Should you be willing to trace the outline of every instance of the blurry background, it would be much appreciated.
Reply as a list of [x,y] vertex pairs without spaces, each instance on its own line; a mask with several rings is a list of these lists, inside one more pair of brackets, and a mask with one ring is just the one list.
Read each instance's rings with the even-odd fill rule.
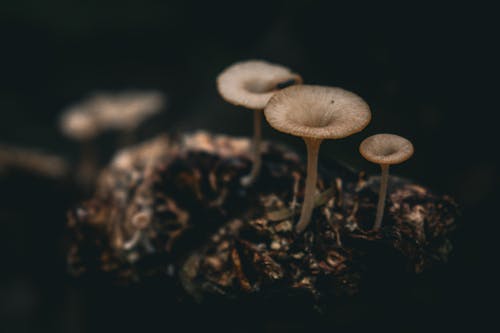
[[[494,96],[493,53],[489,46],[495,41],[493,19],[486,8],[453,7],[422,4],[391,6],[340,5],[327,1],[250,1],[218,3],[211,1],[88,1],[84,2],[20,0],[0,3],[0,143],[35,148],[58,154],[76,162],[79,152],[79,144],[61,136],[56,122],[62,110],[96,91],[119,91],[127,89],[153,89],[163,91],[168,97],[168,109],[164,114],[140,128],[138,139],[145,139],[163,131],[178,132],[200,128],[235,135],[251,135],[251,113],[223,102],[215,90],[215,78],[225,67],[238,60],[259,58],[286,65],[302,75],[307,83],[341,86],[362,96],[372,107],[373,121],[365,131],[344,140],[325,143],[321,150],[324,158],[338,158],[357,168],[378,172],[377,168],[361,159],[357,149],[359,142],[368,135],[383,131],[402,135],[412,140],[416,149],[415,157],[393,171],[457,198],[464,211],[454,238],[455,251],[448,266],[417,276],[401,297],[364,300],[376,312],[345,315],[352,319],[340,324],[344,330],[361,330],[369,327],[409,332],[481,324],[488,311],[481,308],[491,294],[489,253],[493,252],[499,182],[495,133],[498,104],[491,103],[488,96]],[[250,323],[232,320],[225,311],[199,313],[188,307],[170,308],[175,302],[152,290],[112,290],[79,285],[66,276],[62,241],[66,209],[83,197],[69,185],[14,171],[0,174],[0,331],[89,332],[124,329],[152,330],[153,325],[162,324],[162,331],[173,330],[171,326],[184,325],[184,329],[218,327],[223,331],[297,331],[330,328],[338,324],[312,314],[308,317],[290,316],[290,321],[252,318],[252,309],[242,309],[243,315]],[[265,124],[265,138],[283,141],[304,152],[302,141],[278,133]],[[115,148],[113,133],[101,138],[100,160],[105,165]]]

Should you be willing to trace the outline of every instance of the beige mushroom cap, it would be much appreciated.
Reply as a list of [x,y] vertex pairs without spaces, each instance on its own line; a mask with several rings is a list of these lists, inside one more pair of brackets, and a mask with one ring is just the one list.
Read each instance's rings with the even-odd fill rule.
[[378,134],[369,137],[362,141],[359,148],[361,155],[366,159],[371,162],[379,164],[399,164],[409,159],[413,155],[414,149],[412,143],[408,140],[400,136],[392,134]]
[[370,108],[362,98],[353,93],[340,88],[308,85],[301,85],[286,88],[276,93],[271,99],[264,110],[265,116],[270,125],[279,131],[302,137],[322,139],[337,139],[347,137],[364,129],[371,120]]
[[89,102],[88,106],[90,112],[94,112],[96,118],[102,128],[110,128],[130,130],[135,128],[146,119],[153,115],[162,111],[165,104],[165,98],[162,93],[155,91],[125,91],[125,92],[113,94],[97,94]]
[[250,61],[239,62],[232,65],[224,70],[217,78],[217,88],[222,97],[228,102],[235,105],[240,105],[255,110],[263,109],[276,90],[282,85],[298,84],[302,83],[302,79],[299,74],[294,73],[289,69],[283,66],[259,60],[248,60]]
[[83,101],[75,105],[64,111],[60,119],[60,127],[63,133],[67,136],[81,141],[90,139],[102,132],[109,129],[128,130],[133,130],[144,120],[153,115],[160,112],[164,109],[166,98],[162,93],[155,91],[126,91],[119,93],[95,93]]
[[88,140],[94,137],[99,133],[99,129],[95,120],[89,113],[82,112],[78,109],[73,109],[68,111],[63,114],[60,120],[60,127],[62,132],[67,136],[77,140],[82,141]]

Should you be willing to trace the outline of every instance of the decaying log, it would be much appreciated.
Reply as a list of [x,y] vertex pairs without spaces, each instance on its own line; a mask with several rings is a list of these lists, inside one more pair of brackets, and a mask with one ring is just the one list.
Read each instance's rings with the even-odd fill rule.
[[429,189],[402,178],[391,176],[383,225],[379,231],[371,231],[376,211],[378,178],[355,172],[339,164],[320,166],[315,210],[309,228],[299,236],[294,230],[303,197],[305,164],[297,154],[288,148],[272,143],[263,144],[263,167],[258,180],[252,187],[243,188],[239,180],[251,170],[251,147],[248,139],[199,132],[175,137],[161,136],[143,144],[120,151],[100,176],[94,197],[68,212],[69,239],[68,262],[70,271],[74,276],[89,277],[116,283],[147,283],[148,278],[164,278],[166,283],[177,282],[187,294],[201,301],[211,297],[234,298],[257,295],[306,295],[316,301],[326,297],[356,294],[370,272],[389,265],[396,271],[411,271],[418,273],[446,261],[451,249],[449,235],[455,225],[457,207],[452,198],[435,194]]

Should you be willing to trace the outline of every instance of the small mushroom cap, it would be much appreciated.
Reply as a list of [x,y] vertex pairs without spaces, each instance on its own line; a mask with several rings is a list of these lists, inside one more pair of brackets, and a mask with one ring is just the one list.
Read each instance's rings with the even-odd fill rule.
[[112,94],[108,93],[96,93],[86,99],[63,112],[60,121],[60,126],[63,133],[67,136],[81,141],[90,139],[102,132],[109,129],[132,130],[147,118],[162,111],[165,105],[165,98],[162,93],[155,91],[126,91],[124,92]]
[[270,125],[279,131],[302,137],[322,139],[337,139],[347,137],[364,129],[371,120],[370,108],[362,98],[353,93],[340,88],[308,85],[301,85],[286,88],[276,93],[271,99],[264,110],[265,116]]
[[236,63],[225,69],[217,78],[217,88],[223,99],[232,104],[239,105],[255,110],[259,110],[263,109],[269,100],[277,90],[285,86],[302,83],[302,79],[299,74],[294,73],[289,69],[283,66],[259,60],[250,60]]
[[75,109],[67,111],[63,114],[60,120],[60,126],[63,133],[67,136],[77,140],[82,141],[88,140],[94,137],[99,133],[99,129],[95,120],[90,114],[84,112],[80,112],[80,110]]
[[414,149],[412,143],[408,140],[400,136],[392,134],[378,134],[369,137],[362,141],[359,148],[361,155],[366,159],[371,162],[379,164],[386,164],[388,165],[401,163],[409,159],[413,155]]
[[95,95],[88,105],[90,109],[93,109],[97,120],[103,129],[110,128],[130,130],[136,127],[146,119],[155,114],[161,112],[165,104],[165,98],[162,93],[154,91],[125,91],[125,92],[114,94],[105,94],[103,93]]

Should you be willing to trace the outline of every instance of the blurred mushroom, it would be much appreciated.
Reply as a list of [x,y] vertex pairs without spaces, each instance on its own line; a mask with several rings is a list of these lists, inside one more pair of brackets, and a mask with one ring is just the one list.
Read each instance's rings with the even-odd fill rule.
[[89,105],[94,110],[95,118],[102,129],[114,129],[122,131],[125,143],[131,143],[133,134],[141,123],[150,117],[164,110],[166,102],[164,95],[162,93],[154,91],[149,92],[131,91],[114,94],[97,94],[89,101]]
[[93,140],[99,133],[100,129],[95,118],[91,113],[87,112],[79,106],[66,110],[62,115],[59,122],[62,133],[66,136],[74,140],[79,141],[81,148],[80,159],[76,173],[77,176],[76,181],[83,187],[88,189],[94,181],[97,173],[97,155],[95,146],[93,144]]
[[68,167],[66,160],[58,156],[53,155],[40,152],[35,150],[15,147],[0,144],[0,171],[5,169],[12,168],[21,169],[47,177],[58,179],[63,178],[67,175]]
[[381,226],[383,216],[388,183],[389,167],[392,164],[399,164],[407,160],[413,155],[414,149],[412,143],[408,140],[400,136],[392,134],[378,134],[369,137],[362,141],[359,148],[361,155],[370,162],[378,164],[381,166],[381,174],[379,196],[375,221],[374,226],[374,230],[378,230]]
[[126,91],[125,92],[113,94],[105,93],[96,93],[82,102],[66,110],[62,115],[60,121],[60,127],[62,131],[66,136],[81,142],[82,146],[82,155],[78,175],[80,182],[85,186],[91,184],[95,178],[97,166],[95,147],[92,143],[93,139],[104,131],[111,129],[120,130],[125,141],[131,141],[130,138],[138,126],[147,118],[163,110],[165,103],[165,98],[162,93],[154,91],[150,92]]
[[291,85],[302,83],[302,78],[297,74],[285,67],[260,60],[250,60],[236,63],[225,69],[217,78],[217,88],[224,100],[234,105],[240,105],[253,110],[254,114],[253,164],[250,174],[242,178],[241,182],[244,186],[248,186],[254,182],[260,171],[261,161],[261,154],[260,150],[261,140],[261,113],[266,104],[276,91]]
[[320,145],[323,139],[338,139],[346,137],[358,132],[365,128],[371,120],[371,113],[369,107],[361,97],[340,88],[304,85],[285,88],[271,98],[264,111],[267,120],[271,126],[280,131],[303,138],[307,148],[307,174],[304,198],[300,219],[295,230],[300,233],[305,230],[309,223],[314,206],[314,195],[316,190],[318,153]]

